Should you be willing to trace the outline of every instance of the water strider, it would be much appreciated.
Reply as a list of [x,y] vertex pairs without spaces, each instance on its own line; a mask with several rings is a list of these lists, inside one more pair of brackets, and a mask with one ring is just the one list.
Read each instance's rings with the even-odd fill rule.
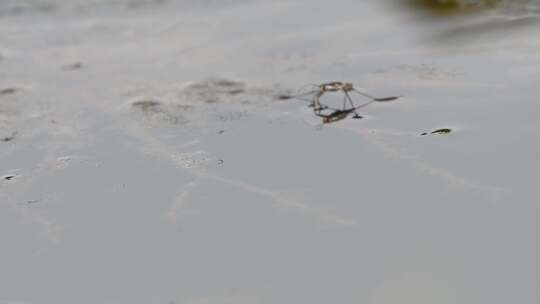
[[[356,89],[352,83],[346,82],[335,81],[317,85],[313,85],[314,89],[308,92],[302,93],[294,96],[282,95],[277,98],[282,99],[290,99],[292,98],[310,102],[310,107],[313,107],[314,113],[316,116],[321,117],[324,123],[330,123],[342,120],[352,114],[353,114],[352,119],[359,119],[363,117],[357,112],[357,109],[364,107],[374,102],[384,102],[396,100],[401,97],[397,96],[393,96],[378,98],[363,92]],[[343,104],[341,108],[332,107],[322,103],[321,98],[328,93],[337,93],[339,92],[343,93]],[[350,94],[354,93],[370,99],[370,101],[356,106]],[[310,99],[305,99],[304,96],[313,95]]]

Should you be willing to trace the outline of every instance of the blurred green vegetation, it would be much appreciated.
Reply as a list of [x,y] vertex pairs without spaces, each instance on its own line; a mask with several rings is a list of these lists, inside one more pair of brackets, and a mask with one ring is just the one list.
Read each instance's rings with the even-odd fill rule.
[[477,1],[469,0],[400,0],[400,3],[411,9],[428,13],[432,15],[443,16],[455,15],[471,13],[477,11],[495,6],[498,1],[496,0],[475,0]]

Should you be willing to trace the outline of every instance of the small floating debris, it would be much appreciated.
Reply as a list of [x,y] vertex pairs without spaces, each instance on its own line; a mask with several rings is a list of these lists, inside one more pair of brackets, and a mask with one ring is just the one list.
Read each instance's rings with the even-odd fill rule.
[[[313,108],[314,114],[322,119],[325,124],[342,120],[351,115],[353,119],[360,119],[363,117],[356,111],[359,109],[375,102],[387,102],[397,100],[401,96],[376,97],[358,90],[354,86],[352,83],[336,81],[337,82],[330,82],[317,85],[313,85],[313,90],[296,95],[290,95],[282,94],[275,97],[280,100],[295,99],[311,102],[309,106]],[[341,108],[328,106],[321,101],[321,97],[328,93],[343,93],[343,105]],[[355,104],[351,95],[354,93],[370,99],[369,101],[359,105]],[[313,95],[308,99],[305,98],[310,95]]]
[[447,134],[452,132],[452,129],[448,128],[442,128],[429,132],[425,132],[420,135],[425,136],[431,134]]
[[1,178],[7,181],[10,181],[17,177],[17,175],[9,174],[7,175],[5,175]]
[[280,100],[287,100],[295,98],[295,96],[286,94],[280,94],[275,96],[274,95],[275,99]]
[[225,133],[225,130],[220,130],[216,133],[220,135],[221,135]]
[[243,89],[233,89],[227,92],[227,93],[231,95],[236,95],[244,93],[246,91]]
[[13,94],[17,92],[17,89],[13,87],[8,87],[10,88],[7,88],[0,90],[0,95],[9,95]]
[[69,64],[62,67],[63,70],[77,70],[82,68],[83,66],[84,65],[80,62],[74,62],[76,63]]
[[19,205],[33,205],[41,202],[41,200],[37,199],[32,199],[30,200],[26,200],[18,202]]
[[17,132],[14,132],[10,135],[2,138],[0,139],[4,142],[9,142],[15,139],[17,135]]
[[219,160],[218,161],[218,166],[223,166],[224,162],[224,161],[225,160],[221,159]]
[[134,107],[139,108],[143,111],[152,111],[156,109],[157,107],[161,106],[161,103],[157,101],[148,99],[149,100],[142,100],[133,102],[132,105]]

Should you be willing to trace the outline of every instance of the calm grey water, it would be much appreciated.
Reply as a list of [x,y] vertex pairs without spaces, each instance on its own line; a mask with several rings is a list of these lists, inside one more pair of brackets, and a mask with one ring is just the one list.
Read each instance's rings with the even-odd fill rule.
[[[457,3],[421,1],[199,1],[147,0],[41,1],[3,0],[0,9],[0,304],[27,303],[205,303],[476,303],[538,303],[540,282],[539,244],[538,164],[540,52],[538,1],[464,1]],[[324,127],[304,101],[279,99],[279,95],[305,90],[306,84],[338,80],[349,81],[370,94],[404,96],[399,101],[373,104],[361,110],[362,120],[347,119]],[[448,134],[429,134],[442,127],[453,130]]]

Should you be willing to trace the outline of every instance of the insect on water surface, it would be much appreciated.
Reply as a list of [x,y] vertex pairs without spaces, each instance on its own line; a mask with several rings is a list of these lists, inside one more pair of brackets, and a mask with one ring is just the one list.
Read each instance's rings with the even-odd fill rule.
[[[342,120],[349,116],[351,114],[355,114],[351,117],[354,119],[359,119],[363,117],[357,112],[357,109],[364,107],[374,102],[384,102],[396,100],[400,96],[393,96],[378,98],[357,90],[352,83],[346,82],[335,81],[317,85],[313,85],[314,90],[296,95],[297,96],[285,96],[288,98],[281,98],[285,99],[293,98],[310,102],[310,105],[313,109],[315,115],[322,118],[324,124],[330,123]],[[333,107],[322,103],[320,98],[329,93],[337,93],[339,92],[343,93],[343,104],[341,108]],[[351,92],[370,99],[370,101],[356,106],[351,96]],[[312,98],[308,100],[303,97],[313,94]]]

